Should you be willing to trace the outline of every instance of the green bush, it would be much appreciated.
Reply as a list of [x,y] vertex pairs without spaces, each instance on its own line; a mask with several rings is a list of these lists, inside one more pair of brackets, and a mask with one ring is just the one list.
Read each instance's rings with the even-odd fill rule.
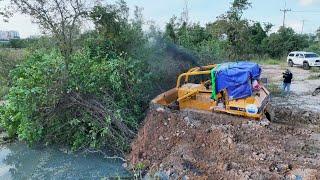
[[316,43],[312,43],[307,49],[307,51],[310,51],[320,54],[320,42],[314,42]]
[[64,67],[61,56],[55,51],[49,54],[37,52],[29,56],[25,62],[23,63],[11,73],[12,81],[12,85],[7,96],[8,101],[2,110],[1,117],[1,124],[7,129],[10,136],[18,135],[20,139],[32,142],[40,140],[43,133],[44,128],[43,124],[46,120],[43,112],[54,106],[58,101],[62,93],[62,87],[59,87],[60,78]]
[[147,76],[144,63],[129,58],[125,59],[111,52],[109,53],[104,52],[104,56],[93,54],[94,49],[86,48],[74,54],[68,70],[67,75],[63,59],[59,52],[54,50],[49,53],[42,51],[38,51],[31,53],[23,63],[11,73],[12,81],[12,86],[7,97],[8,103],[1,110],[0,118],[3,127],[6,128],[10,136],[18,135],[19,139],[32,143],[42,141],[48,143],[63,143],[69,145],[74,149],[89,147],[96,148],[108,147],[121,152],[126,149],[136,129],[145,109],[147,96],[144,87]]

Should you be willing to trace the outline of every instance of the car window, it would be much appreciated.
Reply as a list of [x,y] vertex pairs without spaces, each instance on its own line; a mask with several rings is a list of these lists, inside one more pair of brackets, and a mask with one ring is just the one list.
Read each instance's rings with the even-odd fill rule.
[[295,55],[292,53],[288,55],[291,57],[293,57]]
[[296,54],[296,57],[299,57],[299,54]]
[[302,54],[300,54],[300,58],[303,58],[305,56]]
[[311,58],[318,57],[320,56],[314,53],[307,53],[309,54],[305,54],[306,59],[307,58]]

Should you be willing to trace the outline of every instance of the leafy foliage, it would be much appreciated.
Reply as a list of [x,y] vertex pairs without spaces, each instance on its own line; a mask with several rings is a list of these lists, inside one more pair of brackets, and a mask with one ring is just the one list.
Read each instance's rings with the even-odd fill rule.
[[268,38],[264,39],[263,45],[265,49],[266,53],[268,53],[271,57],[275,58],[279,58],[287,55],[288,52],[296,50],[303,50],[303,49],[308,47],[308,40],[306,36],[296,34],[293,29],[289,28],[287,28],[281,27],[277,33],[275,33],[271,34]]
[[2,124],[8,131],[11,136],[18,134],[21,139],[30,141],[31,142],[38,141],[44,132],[44,127],[41,123],[46,121],[45,112],[49,110],[48,108],[53,107],[58,101],[60,96],[62,96],[61,87],[59,85],[61,72],[64,68],[61,57],[55,52],[48,54],[37,52],[28,57],[26,61],[22,63],[19,67],[12,71],[12,85],[7,98],[9,101],[5,106],[1,115]]
[[8,102],[2,110],[1,118],[2,124],[8,131],[11,136],[17,135],[21,140],[25,140],[31,143],[40,141],[53,142],[64,142],[76,148],[87,147],[92,147],[96,148],[111,145],[117,150],[122,151],[128,143],[129,139],[133,135],[131,131],[137,128],[138,122],[145,107],[145,93],[143,88],[145,75],[143,69],[144,65],[132,59],[125,59],[110,52],[106,54],[103,58],[98,56],[92,56],[92,51],[88,48],[75,54],[70,65],[70,81],[66,86],[61,78],[65,68],[63,57],[57,50],[50,53],[39,51],[32,53],[25,62],[12,72],[13,83],[7,98]]
[[79,34],[79,29],[81,25],[81,22],[87,14],[90,7],[90,3],[82,0],[71,0],[63,1],[51,0],[41,1],[19,0],[10,0],[12,6],[8,6],[12,14],[18,11],[23,14],[28,15],[32,17],[34,22],[36,22],[39,26],[44,32],[49,33],[55,38],[60,50],[61,54],[65,57],[64,59],[67,71],[71,55],[72,55],[74,45],[74,41]]
[[113,40],[111,42],[114,49],[118,54],[127,55],[132,57],[141,58],[141,53],[144,54],[142,50],[141,50],[145,45],[147,41],[142,30],[143,21],[141,11],[137,6],[134,12],[134,19],[130,20],[129,17],[129,9],[124,1],[122,0],[113,5],[101,6],[95,6],[90,14],[90,16],[95,25],[97,32],[105,39]]
[[[185,22],[177,22],[177,18],[173,17],[166,26],[166,30],[164,33],[164,37],[171,42],[181,46],[198,54],[203,62],[204,59],[227,59],[231,60],[246,59],[250,59],[258,57],[268,58],[268,56],[272,58],[280,58],[294,50],[305,50],[310,44],[308,35],[300,35],[294,32],[294,30],[290,28],[282,27],[276,32],[268,35],[271,28],[272,28],[272,24],[268,23],[261,24],[261,23],[248,20],[243,18],[244,11],[251,7],[251,3],[247,0],[234,0],[231,5],[230,9],[225,13],[218,17],[217,21],[207,24],[205,28],[197,24],[188,24]],[[316,50],[316,44],[312,46]],[[201,55],[206,54],[205,57]]]
[[[124,20],[119,22],[115,20],[121,26],[113,26],[109,28],[119,28],[120,34],[115,34],[111,37],[106,35],[103,31],[95,31],[84,34],[85,40],[78,41],[82,44],[77,51],[73,52],[67,65],[65,61],[65,55],[59,50],[53,48],[38,50],[30,49],[31,53],[22,64],[11,73],[12,86],[7,97],[8,102],[1,110],[1,125],[6,128],[11,136],[18,135],[19,138],[32,144],[36,142],[59,143],[63,142],[76,149],[89,147],[94,148],[102,148],[107,147],[121,153],[126,150],[142,117],[149,99],[147,93],[150,86],[150,76],[148,70],[148,64],[143,61],[144,53],[138,53],[145,49],[146,39],[138,19],[135,21]],[[109,19],[106,15],[110,10],[114,13],[126,13],[115,8],[111,9],[100,7],[101,19]],[[97,28],[106,28],[104,22],[95,22]],[[123,32],[128,41],[123,43]],[[135,41],[136,44],[127,45],[129,41]],[[97,11],[91,16],[99,15]],[[124,4],[118,8],[124,8]],[[140,14],[137,9],[136,14]]]

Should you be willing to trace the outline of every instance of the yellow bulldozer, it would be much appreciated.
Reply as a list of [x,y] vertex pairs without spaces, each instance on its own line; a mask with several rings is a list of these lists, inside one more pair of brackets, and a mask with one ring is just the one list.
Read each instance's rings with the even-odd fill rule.
[[171,108],[181,110],[187,109],[194,110],[223,113],[240,116],[252,119],[260,120],[264,117],[271,119],[270,114],[267,110],[267,107],[270,101],[269,92],[265,87],[260,80],[261,70],[260,66],[258,64],[250,62],[235,62],[231,63],[217,64],[193,68],[178,77],[176,87],[168,91],[161,94],[151,101],[152,103],[159,104]]

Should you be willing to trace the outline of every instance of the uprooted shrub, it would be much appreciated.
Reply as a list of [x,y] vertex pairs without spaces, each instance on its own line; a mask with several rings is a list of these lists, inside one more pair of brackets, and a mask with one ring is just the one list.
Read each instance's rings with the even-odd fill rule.
[[2,126],[7,129],[10,136],[17,136],[22,140],[32,143],[40,142],[49,143],[65,143],[72,146],[75,149],[91,147],[92,148],[102,148],[106,147],[121,152],[127,150],[129,142],[133,137],[139,121],[146,106],[146,92],[144,86],[148,74],[143,71],[147,68],[143,62],[128,58],[123,58],[111,52],[104,51],[103,55],[95,53],[89,48],[87,48],[74,54],[67,70],[62,57],[58,51],[52,51],[49,53],[38,51],[30,54],[24,62],[16,69],[11,73],[12,81],[12,86],[7,97],[7,104],[1,108],[1,115],[0,115]]

